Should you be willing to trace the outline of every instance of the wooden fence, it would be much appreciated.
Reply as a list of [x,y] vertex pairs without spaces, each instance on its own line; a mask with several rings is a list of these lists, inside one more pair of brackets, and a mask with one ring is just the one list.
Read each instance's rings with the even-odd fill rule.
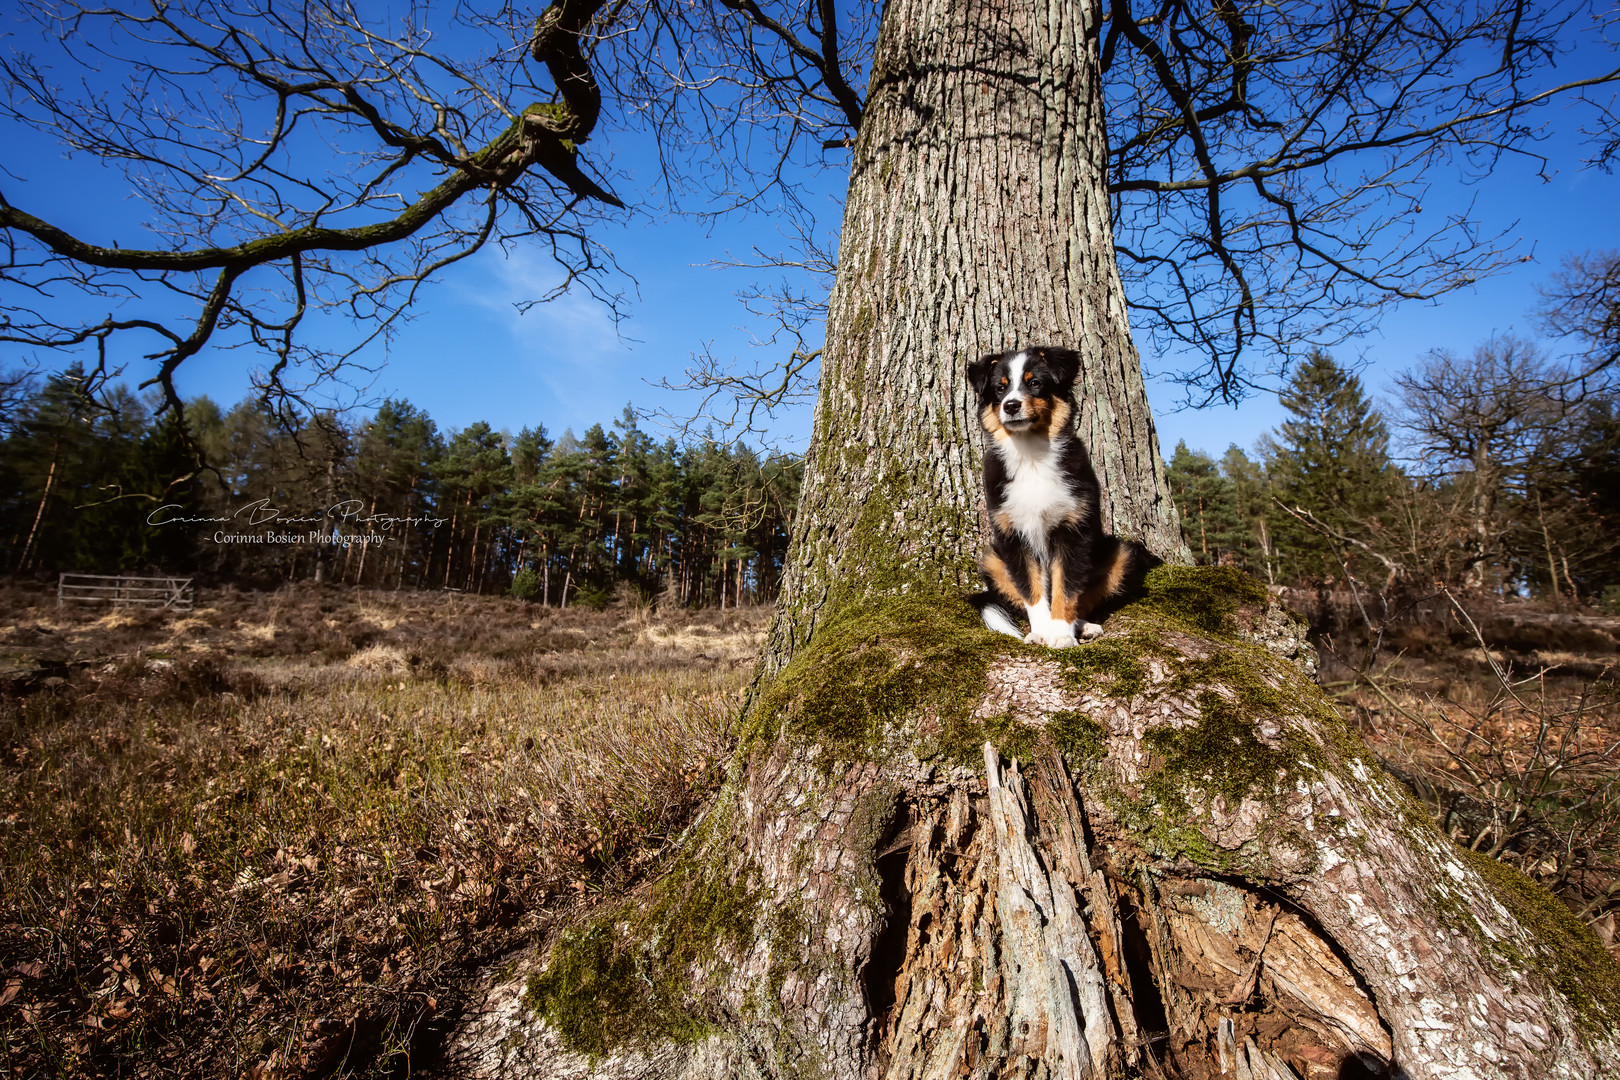
[[118,576],[62,573],[59,577],[58,606],[62,608],[68,600],[111,603],[116,606],[133,606],[190,611],[194,608],[195,594],[192,578]]

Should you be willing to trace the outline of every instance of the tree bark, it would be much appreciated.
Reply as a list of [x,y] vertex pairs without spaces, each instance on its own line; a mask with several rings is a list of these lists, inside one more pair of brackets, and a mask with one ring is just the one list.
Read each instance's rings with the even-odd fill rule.
[[979,426],[964,367],[985,353],[1032,344],[1063,344],[1080,352],[1078,430],[1090,450],[1101,483],[1104,525],[1167,556],[1183,552],[1115,262],[1106,185],[1106,143],[1095,34],[1100,12],[1092,3],[1048,0],[1027,7],[965,0],[889,0],[879,38],[866,114],[855,146],[811,447],[776,622],[766,654],[765,672],[780,670],[825,613],[847,595],[901,584],[958,590],[974,586],[983,531]]
[[1437,830],[1331,709],[1307,675],[1301,626],[1234,570],[1165,568],[1150,578],[1150,597],[1115,616],[1101,641],[1061,653],[990,637],[966,615],[935,607],[935,626],[917,618],[931,601],[875,602],[819,634],[759,700],[729,782],[661,876],[587,925],[562,935],[527,988],[529,1036],[462,1044],[458,1064],[473,1076],[819,1076],[844,1078],[1218,1076],[1339,1080],[1348,1076],[1578,1078],[1620,1070],[1620,979],[1597,939],[1550,895],[1502,864],[1459,848]]
[[1352,1076],[1577,1078],[1620,1067],[1620,977],[1598,940],[1552,898],[1507,868],[1457,849],[1378,766],[1311,681],[1301,626],[1237,571],[1166,566],[1149,575],[1149,596],[1111,618],[1102,640],[1057,652],[985,631],[962,595],[975,587],[983,523],[979,441],[963,367],[982,353],[1031,344],[1064,344],[1081,352],[1078,425],[1102,480],[1104,525],[1175,561],[1187,561],[1160,460],[1110,244],[1095,4],[1048,0],[1024,7],[969,0],[888,0],[854,163],[812,444],[780,605],[725,786],[650,882],[555,938],[522,989],[506,992],[513,1023],[466,1032],[451,1054],[465,1075],[552,1077],[1084,1078],[1122,1076],[1336,1080]]

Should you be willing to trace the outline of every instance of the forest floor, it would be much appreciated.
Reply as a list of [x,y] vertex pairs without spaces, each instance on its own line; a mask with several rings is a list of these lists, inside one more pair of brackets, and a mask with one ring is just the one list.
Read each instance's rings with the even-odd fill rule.
[[[269,593],[209,590],[192,613],[60,610],[45,588],[0,585],[0,1074],[22,1076],[405,1076],[430,1059],[476,994],[479,972],[640,876],[718,784],[769,611],[547,610],[509,598],[296,586]],[[1351,721],[1457,839],[1508,859],[1559,892],[1614,947],[1620,834],[1620,619],[1573,618],[1519,604],[1476,613],[1488,653],[1458,616],[1436,608],[1390,629],[1370,663],[1365,634],[1327,629],[1321,677]]]
[[209,591],[189,614],[56,608],[54,591],[0,585],[0,1075],[237,1076],[403,1075],[444,1036],[481,966],[542,935],[551,922],[634,879],[717,784],[769,611],[553,610],[506,598],[295,587],[272,593]]
[[1342,597],[1326,620],[1321,605],[1288,598],[1329,629],[1316,635],[1321,656],[1319,680],[1390,770],[1408,784],[1435,822],[1460,844],[1505,860],[1561,897],[1620,960],[1620,659],[1620,617],[1562,611],[1539,603],[1453,600],[1443,593],[1408,605],[1389,620],[1365,620]]

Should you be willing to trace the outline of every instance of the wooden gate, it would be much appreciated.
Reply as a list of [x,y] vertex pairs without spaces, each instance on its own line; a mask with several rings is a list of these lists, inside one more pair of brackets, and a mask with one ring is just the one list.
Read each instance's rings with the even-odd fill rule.
[[195,596],[193,578],[77,574],[63,573],[59,575],[58,606],[63,607],[67,601],[105,602],[118,606],[132,606],[189,611],[193,609]]

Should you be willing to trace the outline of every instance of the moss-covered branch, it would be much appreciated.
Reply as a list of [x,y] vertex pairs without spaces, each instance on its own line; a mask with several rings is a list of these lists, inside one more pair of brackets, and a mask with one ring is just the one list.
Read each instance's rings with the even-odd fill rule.
[[313,252],[356,252],[404,240],[428,226],[468,194],[495,185],[511,184],[532,165],[539,164],[578,195],[622,207],[622,202],[583,175],[566,140],[545,128],[539,111],[527,111],[498,136],[458,165],[457,171],[386,221],[344,228],[331,228],[314,223],[235,244],[171,251],[112,247],[91,243],[46,220],[18,208],[0,196],[0,228],[29,234],[57,255],[85,265],[106,269],[166,272],[204,271],[231,267],[239,271]]

